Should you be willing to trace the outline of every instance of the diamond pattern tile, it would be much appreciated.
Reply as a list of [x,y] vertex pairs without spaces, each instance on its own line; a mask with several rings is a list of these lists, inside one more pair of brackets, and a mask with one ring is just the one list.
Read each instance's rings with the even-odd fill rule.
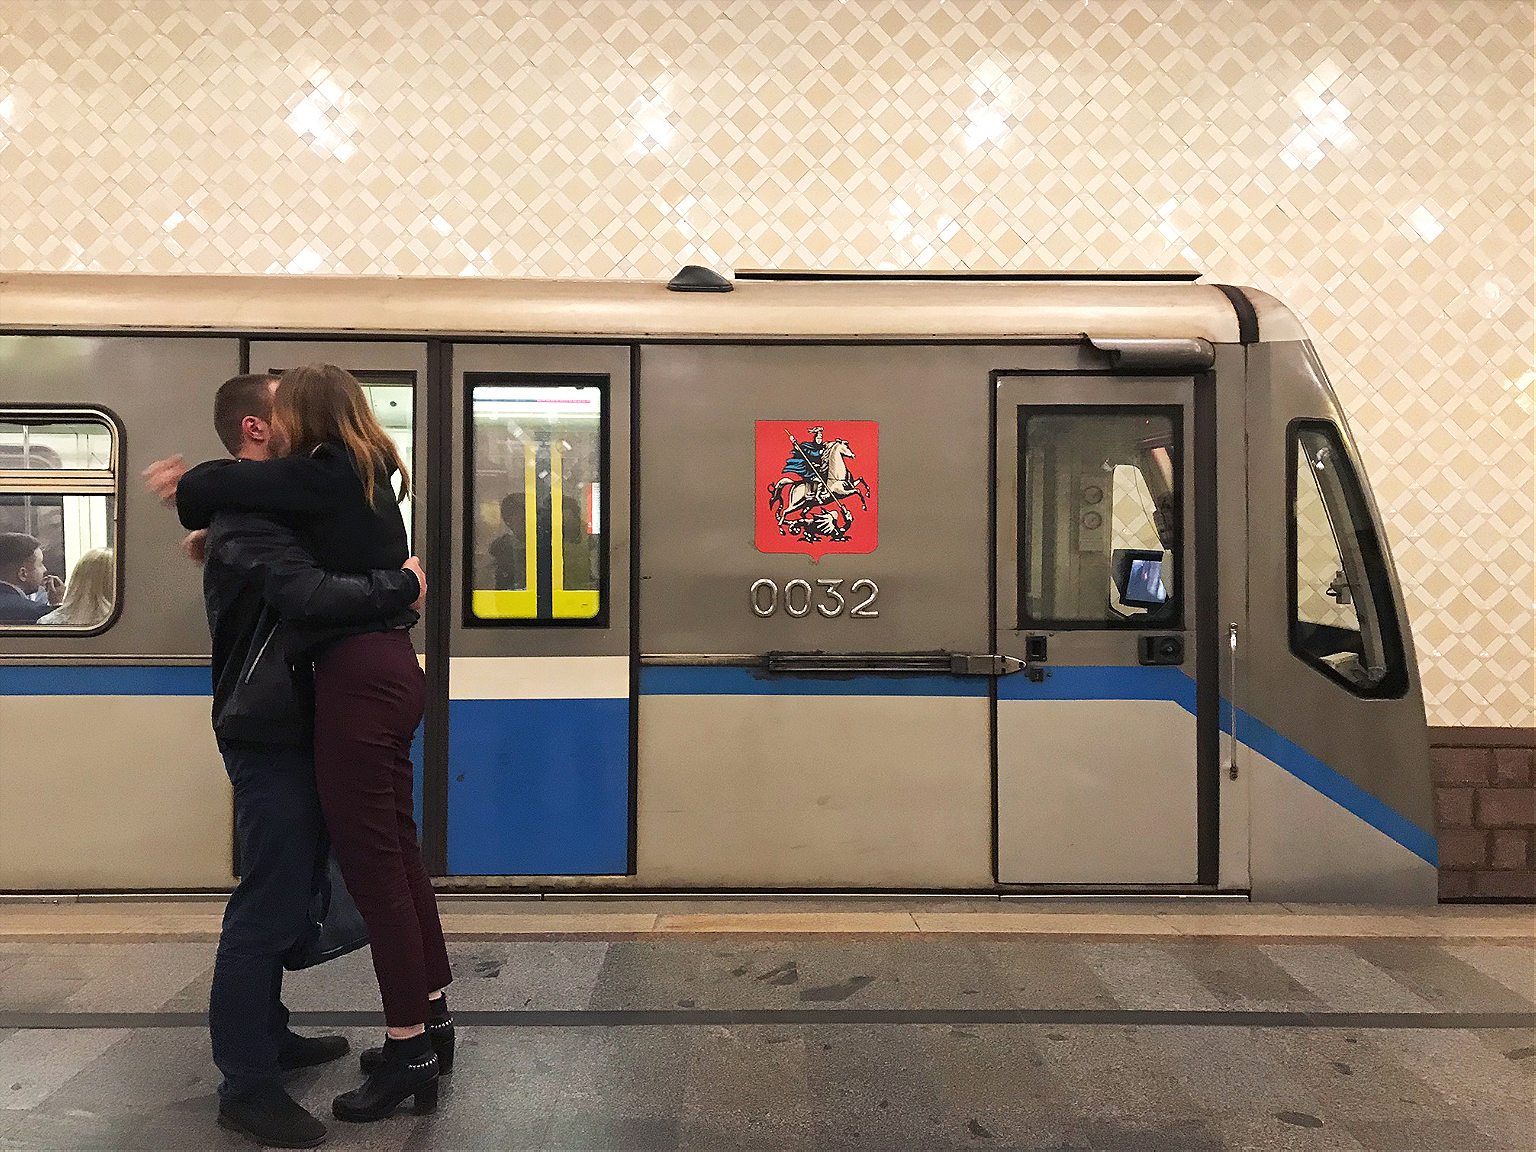
[[1188,265],[1278,294],[1308,322],[1359,434],[1407,589],[1433,724],[1536,724],[1536,428],[1532,4],[1516,0],[589,0],[0,0],[0,269],[659,277],[687,261],[729,266],[999,267]]

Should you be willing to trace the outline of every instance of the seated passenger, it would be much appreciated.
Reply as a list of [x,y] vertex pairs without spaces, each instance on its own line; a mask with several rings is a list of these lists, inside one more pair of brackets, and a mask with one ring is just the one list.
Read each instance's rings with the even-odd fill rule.
[[41,542],[34,537],[20,533],[0,533],[0,624],[33,624],[60,604],[63,596],[63,584],[58,578],[48,574],[43,558]]
[[70,575],[61,605],[40,618],[37,623],[92,627],[107,621],[114,607],[115,568],[113,551],[105,549],[86,552],[76,563]]
[[507,532],[491,541],[488,548],[494,567],[493,588],[501,590],[518,590],[527,588],[525,548],[525,498],[523,492],[519,491],[504,496],[500,505],[500,515]]

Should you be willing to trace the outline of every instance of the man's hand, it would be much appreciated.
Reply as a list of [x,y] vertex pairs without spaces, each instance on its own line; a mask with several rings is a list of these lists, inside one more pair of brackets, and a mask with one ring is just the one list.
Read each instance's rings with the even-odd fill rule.
[[420,593],[417,599],[411,606],[412,610],[421,613],[424,607],[427,591],[427,580],[425,572],[419,558],[412,556],[402,565],[403,570],[412,572],[416,577],[420,586]]
[[184,459],[180,454],[153,462],[141,473],[147,488],[165,504],[174,506],[177,489],[180,480],[187,470]]
[[206,562],[206,546],[207,530],[203,529],[189,533],[183,540],[181,546],[185,555],[196,564],[200,566]]
[[54,575],[48,575],[43,578],[42,587],[46,590],[48,605],[55,607],[61,605],[65,591],[65,584],[60,578]]

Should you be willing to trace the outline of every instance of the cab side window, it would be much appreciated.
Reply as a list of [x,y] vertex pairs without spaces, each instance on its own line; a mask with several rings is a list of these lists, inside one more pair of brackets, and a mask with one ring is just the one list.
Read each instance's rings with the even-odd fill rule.
[[115,618],[120,582],[118,555],[121,431],[111,415],[94,409],[0,409],[0,631],[23,629],[92,634],[106,629]]
[[1321,421],[1302,421],[1292,425],[1289,488],[1291,494],[1289,587],[1290,645],[1295,654],[1357,695],[1377,698],[1401,695],[1407,683],[1404,654],[1383,549],[1356,476],[1335,426]]

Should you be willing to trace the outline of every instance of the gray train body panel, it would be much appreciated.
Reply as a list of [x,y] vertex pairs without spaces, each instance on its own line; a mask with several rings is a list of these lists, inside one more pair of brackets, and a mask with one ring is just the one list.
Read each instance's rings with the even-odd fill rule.
[[[209,701],[205,695],[103,696],[18,694],[0,694],[0,890],[140,888],[229,884],[230,792],[209,728]],[[119,467],[124,505],[118,522],[132,525],[120,550],[126,588],[116,624],[87,640],[51,636],[41,628],[0,637],[0,654],[9,662],[82,661],[117,665],[207,663],[208,642],[198,570],[179,556],[180,527],[138,481],[138,472],[153,460],[179,451],[206,458],[223,452],[210,424],[212,389],[238,369],[239,347],[234,339],[30,337],[0,336],[0,405],[65,405],[104,408],[124,426]],[[207,673],[187,669],[206,691]]]
[[[1393,813],[1421,829],[1434,829],[1428,758],[1428,733],[1415,657],[1398,579],[1368,484],[1363,492],[1381,539],[1392,600],[1403,623],[1401,641],[1409,674],[1401,697],[1386,699],[1359,699],[1291,655],[1286,635],[1287,576],[1272,547],[1256,547],[1249,553],[1250,625],[1239,656],[1252,716],[1284,741],[1302,749],[1344,779],[1345,788],[1379,803],[1358,805],[1378,817]],[[1265,899],[1346,899],[1365,882],[1378,900],[1414,903],[1434,902],[1438,888],[1435,867],[1388,834],[1277,765],[1249,744],[1253,778],[1251,806],[1253,892]],[[1284,524],[1287,519],[1285,477],[1287,438],[1273,434],[1298,419],[1317,418],[1336,424],[1357,475],[1365,474],[1343,412],[1309,343],[1286,342],[1253,346],[1249,353],[1249,476],[1274,477],[1272,483],[1250,482],[1248,503],[1253,524]]]
[[[319,359],[343,364],[403,405],[394,428],[414,467],[413,540],[432,577],[433,610],[414,635],[436,695],[419,757],[428,861],[456,887],[517,890],[740,889],[1248,892],[1261,899],[1431,902],[1436,891],[1424,708],[1399,586],[1383,541],[1384,582],[1370,604],[1395,618],[1403,663],[1400,691],[1361,689],[1380,654],[1305,656],[1316,634],[1292,620],[1289,469],[1308,419],[1334,426],[1376,537],[1383,530],[1338,403],[1296,321],[1274,300],[1248,289],[1259,332],[1205,285],[742,285],[729,297],[676,297],[654,285],[18,277],[0,283],[0,416],[32,406],[97,406],[120,420],[119,618],[96,636],[0,627],[0,891],[220,888],[231,882],[229,793],[208,728],[207,644],[196,570],[176,553],[180,530],[138,483],[142,466],[171,452],[215,456],[210,397],[227,375]],[[582,509],[557,484],[584,451],[557,437],[520,450],[522,389],[601,415],[602,470],[581,480]],[[814,522],[792,509],[818,425],[843,439],[845,479]],[[527,507],[527,587],[486,586],[486,545]],[[1327,612],[1366,613],[1359,556],[1343,546]],[[571,541],[572,515],[592,550],[592,587],[573,575]]]

